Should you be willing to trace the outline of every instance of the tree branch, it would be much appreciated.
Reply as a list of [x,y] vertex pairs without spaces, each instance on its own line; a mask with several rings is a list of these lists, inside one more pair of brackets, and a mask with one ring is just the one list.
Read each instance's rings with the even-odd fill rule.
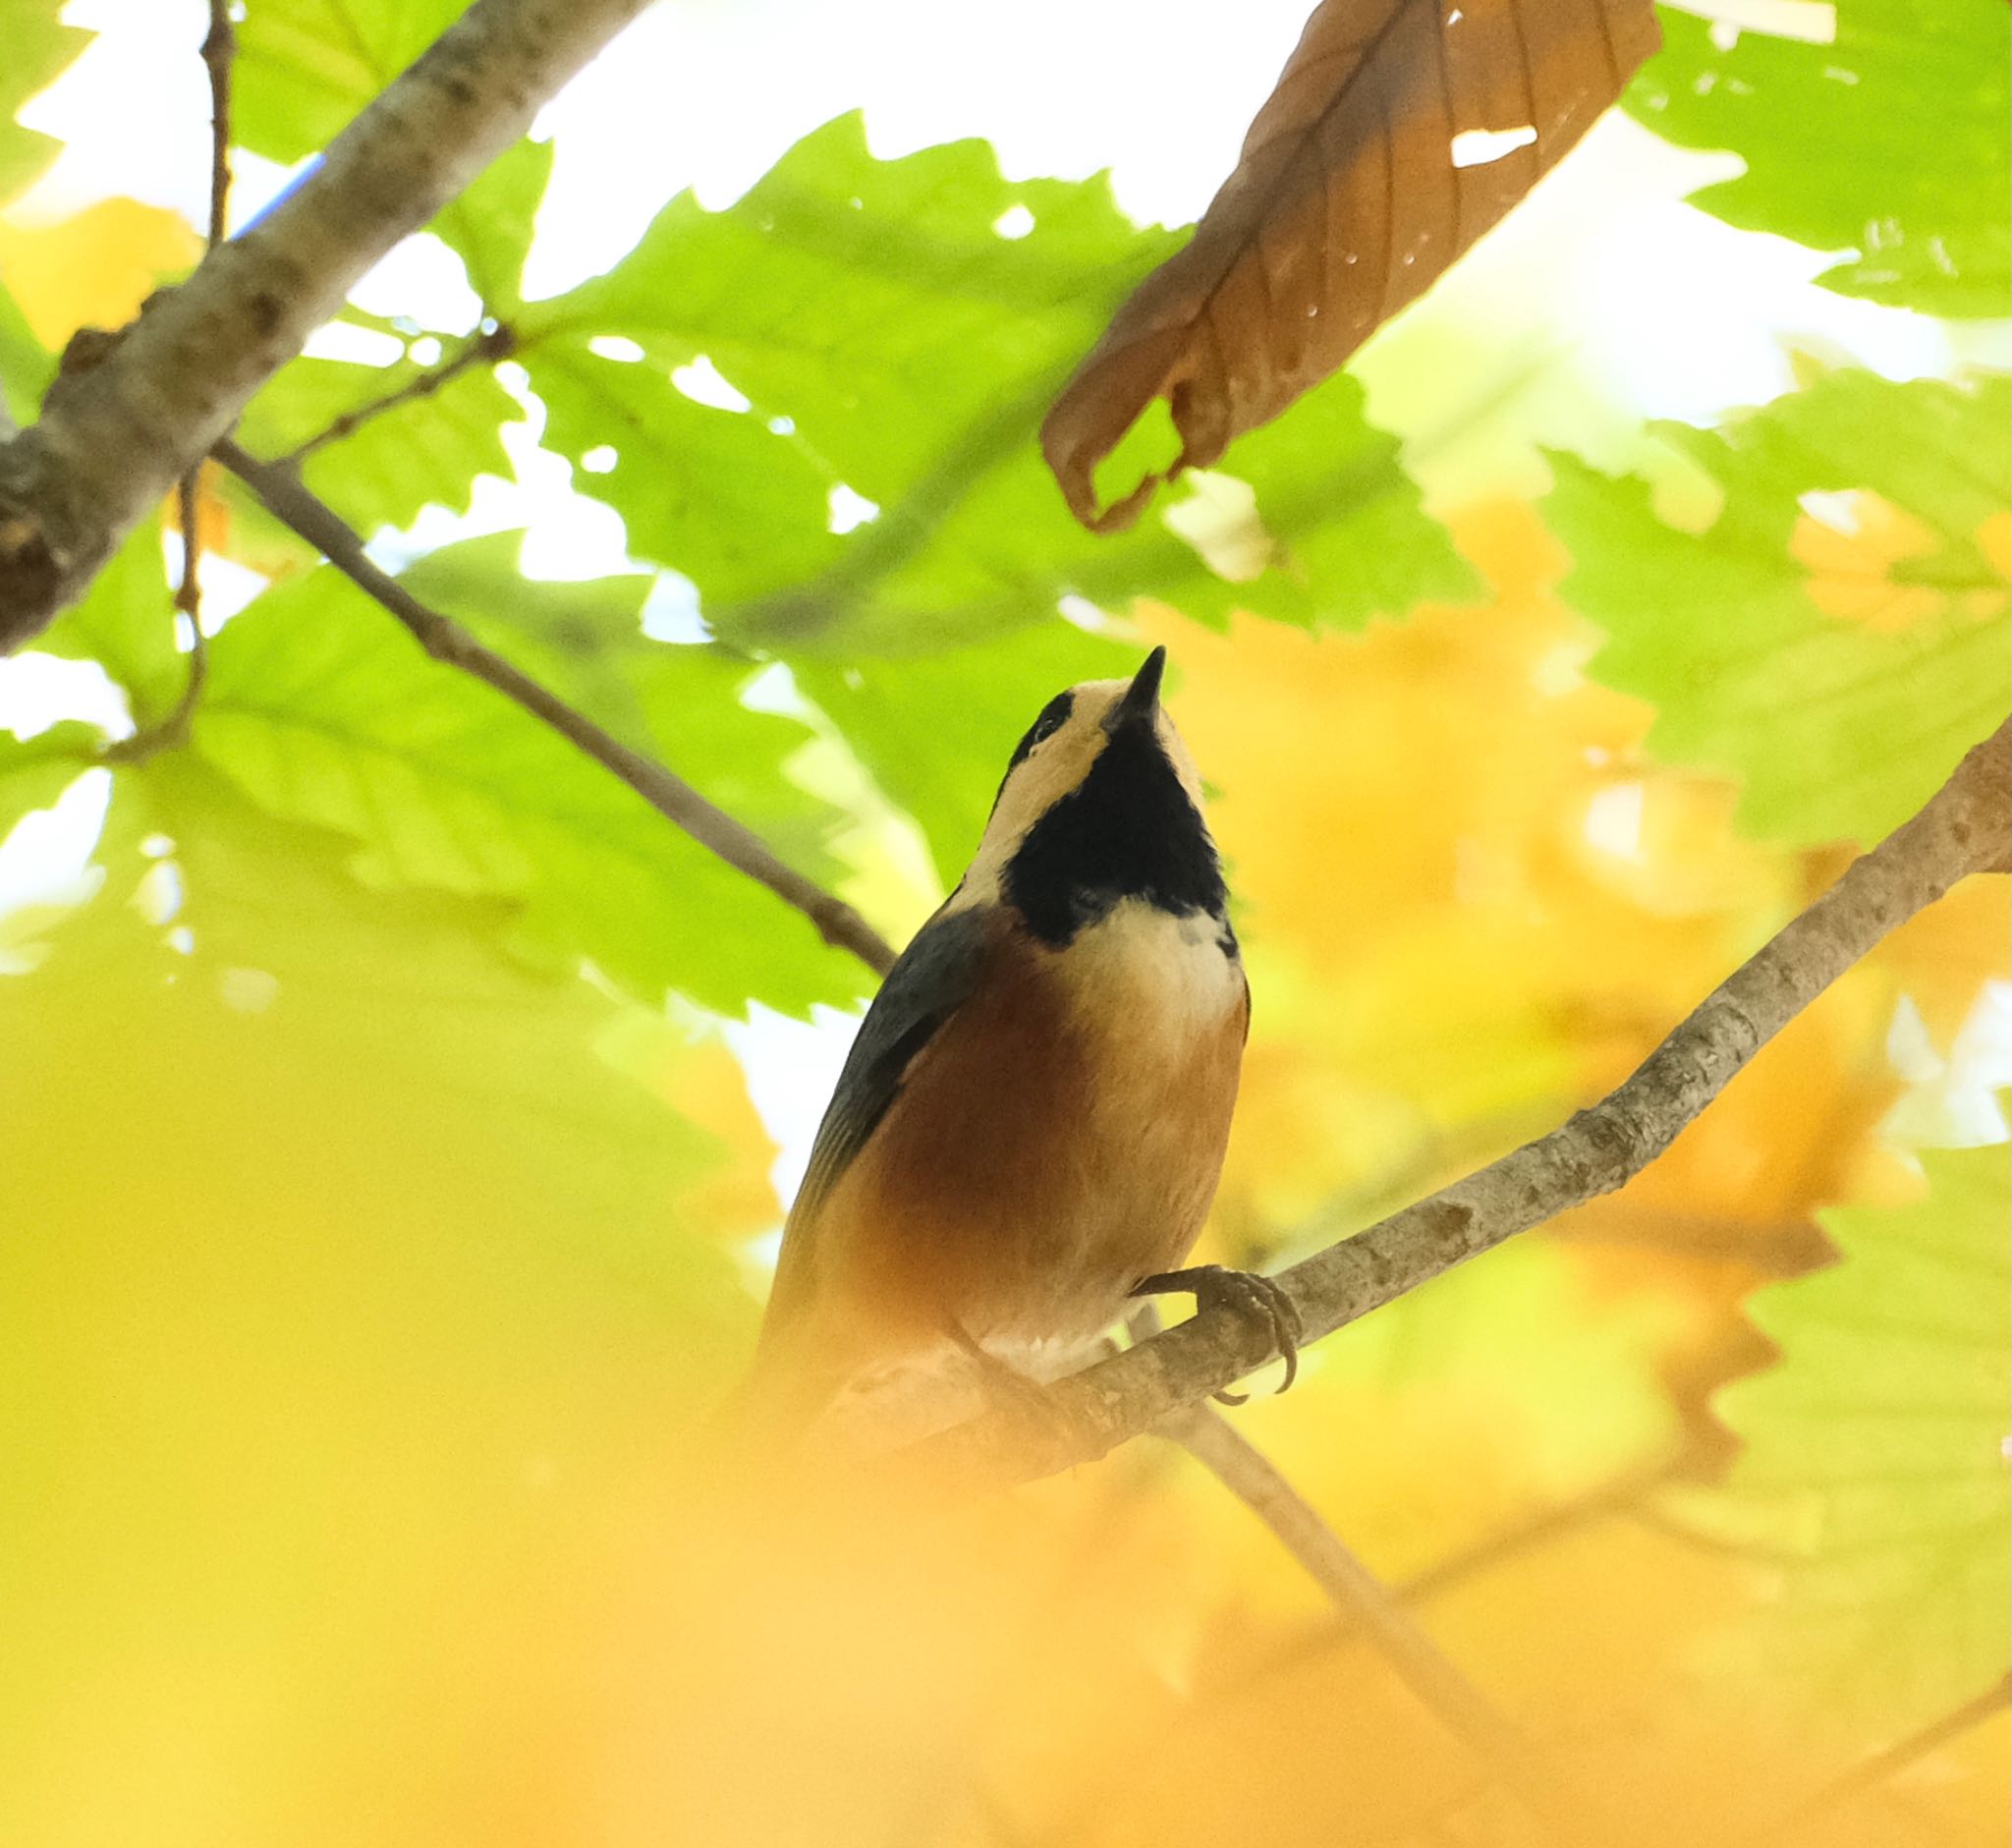
[[83,590],[122,538],[226,432],[258,387],[340,307],[351,287],[397,242],[424,225],[529,128],[536,110],[643,8],[647,0],[479,0],[339,136],[308,174],[250,228],[210,252],[188,281],[157,298],[92,366],[58,377],[37,424],[0,445],[0,653],[22,644]]
[[[2007,1675],[1980,1694],[1907,1737],[1875,1753],[1801,1803],[1785,1820],[1800,1823],[1878,1787],[1925,1757],[1995,1716],[2012,1703],[2012,1675]],[[1779,1839],[1779,1823],[1767,1831],[1768,1839]]]
[[211,92],[211,170],[207,248],[213,251],[227,240],[228,200],[232,178],[230,163],[232,78],[237,42],[229,11],[230,0],[209,0],[208,28],[200,48]]
[[477,363],[493,363],[508,358],[515,349],[515,334],[507,325],[499,323],[468,340],[452,357],[420,372],[404,385],[338,417],[328,425],[278,460],[283,466],[296,467],[314,453],[344,439],[374,419],[405,404],[436,394],[462,372]]
[[[1836,884],[1712,992],[1618,1090],[1545,1137],[1286,1270],[1277,1278],[1299,1311],[1310,1343],[1515,1234],[1622,1185],[1658,1156],[1766,1041],[1882,938],[1971,872],[2007,869],[2012,851],[2007,782],[2012,770],[2012,724],[1973,750],[1923,811],[1845,870]],[[1213,1309],[1054,1385],[1040,1409],[1005,1409],[927,1440],[907,1454],[912,1463],[976,1482],[1042,1477],[1102,1454],[1274,1358],[1268,1335],[1230,1310]]]
[[320,550],[330,563],[404,625],[431,657],[468,672],[550,726],[626,784],[692,838],[805,915],[828,944],[848,950],[880,976],[891,968],[896,954],[854,908],[784,865],[754,833],[667,769],[625,745],[440,613],[421,603],[368,558],[360,537],[287,470],[257,461],[234,441],[225,438],[213,450],[217,460],[246,482],[273,515]]
[[1321,1519],[1274,1463],[1210,1407],[1203,1403],[1172,1413],[1157,1428],[1188,1451],[1257,1515],[1316,1582],[1354,1632],[1365,1635],[1418,1699],[1538,1817],[1557,1822],[1574,1814],[1574,1805],[1541,1767],[1534,1748],[1514,1722],[1482,1695],[1439,1648],[1421,1623]]

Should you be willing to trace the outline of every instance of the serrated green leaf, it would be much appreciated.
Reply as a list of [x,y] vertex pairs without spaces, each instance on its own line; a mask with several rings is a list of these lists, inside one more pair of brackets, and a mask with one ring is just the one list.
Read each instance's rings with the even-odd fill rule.
[[522,533],[504,532],[442,547],[412,565],[402,580],[416,595],[458,620],[629,745],[704,786],[707,796],[754,831],[793,868],[827,884],[843,871],[826,846],[844,816],[786,777],[782,766],[814,736],[800,719],[747,708],[741,699],[761,667],[718,645],[662,644],[643,635],[641,614],[655,580],[644,574],[625,574],[574,583],[525,579],[518,563]]
[[[1174,247],[1174,234],[1132,227],[1102,182],[1005,182],[986,143],[965,140],[885,162],[868,154],[858,117],[845,117],[806,138],[733,208],[707,213],[686,195],[665,207],[633,253],[609,273],[524,313],[519,354],[551,413],[545,441],[585,467],[576,483],[622,513],[632,548],[691,577],[719,636],[793,658],[917,654],[981,641],[1046,620],[1070,593],[1117,608],[1147,594],[1218,623],[1233,609],[1344,625],[1473,588],[1469,574],[1398,467],[1396,445],[1364,421],[1360,388],[1338,380],[1292,418],[1239,446],[1226,467],[1252,483],[1271,545],[1264,570],[1232,586],[1163,524],[1100,540],[1073,523],[1039,457],[1034,434],[1048,404],[1131,285]],[[704,358],[748,404],[743,411],[691,402],[673,374]],[[846,504],[862,517],[846,532],[831,531]]]
[[152,521],[143,521],[133,531],[79,602],[67,609],[36,641],[36,648],[66,658],[95,661],[125,690],[135,724],[142,727],[173,708],[186,683],[186,658],[178,652],[172,588],[168,585],[159,530]]
[[238,24],[232,126],[237,142],[278,162],[290,163],[320,151],[334,137],[467,10],[467,0],[293,0],[292,5],[252,5]]
[[1745,1446],[1730,1483],[1734,1495],[1799,1516],[1807,1553],[1787,1568],[1772,1661],[1839,1718],[1869,1717],[1890,1736],[1936,1717],[2001,1676],[2009,1663],[2004,1534],[2012,1510],[2002,1446],[2012,1372],[2006,1346],[2008,1151],[2003,1147],[1923,1153],[1929,1192],[1907,1208],[1833,1209],[1820,1217],[1840,1256],[1835,1267],[1759,1292],[1750,1313],[1782,1355],[1771,1369],[1725,1390],[1718,1405]]
[[1662,9],[1663,47],[1637,78],[1625,101],[1636,118],[1680,146],[1732,149],[1746,161],[1746,173],[1696,194],[1694,202],[1740,227],[1784,236],[1818,250],[1856,252],[1819,279],[1842,292],[1947,316],[2004,316],[2012,268],[2012,196],[2004,150],[2012,100],[2008,78],[2008,12],[1992,0],[1837,0],[1835,42],[1807,42],[1744,28],[1725,49],[1714,40],[1724,29],[1705,19]]
[[17,428],[34,421],[43,396],[56,373],[56,359],[41,344],[28,324],[12,295],[0,285],[0,406]]
[[[581,957],[652,1001],[673,987],[719,1010],[738,1013],[752,996],[790,1011],[857,996],[865,976],[820,943],[810,923],[698,845],[566,740],[469,676],[428,662],[408,635],[325,568],[267,592],[212,643],[209,681],[192,732],[193,747],[273,813],[337,829],[362,844],[357,868],[367,883],[506,898],[517,908],[512,935],[523,950],[571,969]],[[715,788],[720,765],[699,761],[690,767],[702,790]]]
[[[1561,593],[1609,635],[1590,669],[1599,681],[1651,701],[1658,714],[1649,742],[1658,756],[1730,773],[1743,781],[1739,822],[1753,834],[1797,843],[1877,839],[1916,810],[2007,710],[2006,579],[1982,545],[2006,515],[2006,489],[1996,462],[2012,404],[2005,381],[1895,383],[1846,370],[1713,433],[1665,424],[1658,431],[1697,462],[1724,493],[1723,511],[1700,533],[1657,518],[1647,482],[1606,477],[1561,455],[1545,517],[1575,557]],[[1802,506],[1806,495],[1875,494],[1863,512],[1909,522],[1897,555],[1872,525],[1861,538],[1835,532]],[[1842,564],[1824,564],[1815,544],[1846,550]],[[1852,523],[1851,504],[1825,518]]]
[[352,526],[367,533],[382,525],[408,526],[424,506],[436,503],[460,514],[469,510],[475,477],[484,472],[509,478],[512,470],[499,428],[524,415],[487,364],[479,360],[458,371],[435,390],[374,410],[420,380],[438,376],[450,358],[425,366],[408,359],[386,368],[317,358],[301,358],[281,370],[253,400],[240,429],[247,446],[267,460],[287,456],[335,427],[341,419],[358,419],[355,427],[304,457],[303,479]]
[[25,814],[50,806],[68,785],[96,760],[99,739],[90,725],[64,720],[27,740],[0,729],[0,840],[4,838]]
[[5,25],[5,59],[0,61],[0,204],[9,200],[26,188],[53,158],[61,143],[52,138],[21,126],[14,118],[24,103],[43,89],[79,55],[94,34],[84,29],[59,23],[60,0],[10,0]]
[[522,269],[533,233],[535,215],[551,174],[553,143],[525,139],[506,150],[434,222],[430,229],[463,258],[471,286],[489,313],[505,319],[521,306]]

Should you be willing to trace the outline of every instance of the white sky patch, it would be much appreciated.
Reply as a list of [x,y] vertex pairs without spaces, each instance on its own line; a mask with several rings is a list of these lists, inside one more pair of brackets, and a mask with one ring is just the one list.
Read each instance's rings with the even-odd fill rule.
[[751,1101],[778,1150],[770,1175],[780,1200],[788,1204],[800,1186],[818,1123],[861,1024],[861,1016],[818,1005],[808,1023],[788,1018],[754,1002],[745,1023],[725,1022],[722,1034],[746,1071]]
[[457,334],[473,333],[482,316],[482,304],[468,284],[462,259],[431,234],[422,232],[404,239],[361,279],[349,297],[358,308],[386,318],[415,315],[426,327]]
[[146,923],[158,926],[167,925],[180,913],[186,896],[179,867],[171,860],[156,860],[143,873],[129,902]]
[[633,364],[642,362],[645,356],[643,347],[629,337],[617,335],[594,335],[587,341],[587,348],[591,354],[614,363]]
[[78,719],[96,726],[111,738],[125,738],[135,730],[126,695],[97,662],[68,659],[29,649],[0,662],[0,726],[21,738],[30,738],[65,719]]
[[406,356],[406,344],[391,333],[337,321],[325,323],[309,333],[304,348],[306,356],[363,365],[387,367],[395,364]]
[[671,382],[685,397],[699,404],[733,413],[746,413],[752,409],[752,402],[720,373],[707,356],[701,355],[690,363],[674,369],[671,374]]
[[698,588],[691,580],[677,571],[660,570],[643,608],[641,625],[644,634],[655,640],[675,644],[699,644],[709,639],[709,632],[703,620]]
[[1909,1088],[1879,1126],[1884,1136],[1912,1147],[1983,1147],[2007,1141],[2007,1126],[1997,1095],[2012,1084],[2012,982],[1987,981],[1944,1055],[1937,1047],[1913,998],[1902,995],[1889,1025],[1886,1046],[1889,1063]]
[[1645,787],[1639,780],[1608,785],[1594,793],[1588,804],[1584,827],[1585,839],[1597,850],[1625,861],[1638,862],[1642,859],[1642,825],[1645,809]]
[[1011,241],[1023,239],[1035,228],[1035,220],[1031,210],[1024,204],[1015,203],[993,221],[992,230],[1000,238]]
[[1535,126],[1526,124],[1504,130],[1471,129],[1456,134],[1449,142],[1453,167],[1462,169],[1489,164],[1524,146],[1533,144],[1537,140]]
[[1817,523],[1844,536],[1856,536],[1861,528],[1860,510],[1861,496],[1854,490],[1808,490],[1798,497],[1798,506]]
[[1166,527],[1193,547],[1212,573],[1229,584],[1246,583],[1259,577],[1272,562],[1277,549],[1260,517],[1255,490],[1243,478],[1209,470],[1192,470],[1182,478],[1190,490],[1186,498],[1167,506],[1161,516]]
[[50,808],[31,812],[21,818],[0,843],[0,916],[27,906],[66,906],[84,902],[102,881],[102,871],[88,865],[105,821],[111,796],[111,774],[101,767],[84,770]]
[[828,531],[835,535],[842,535],[875,520],[881,511],[879,505],[843,483],[837,483],[828,491]]

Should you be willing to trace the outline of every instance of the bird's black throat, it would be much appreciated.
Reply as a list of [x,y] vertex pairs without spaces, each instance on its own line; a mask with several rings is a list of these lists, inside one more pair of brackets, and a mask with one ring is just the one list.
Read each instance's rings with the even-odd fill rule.
[[1147,722],[1120,725],[1080,784],[1035,821],[1004,871],[1004,897],[1019,911],[1034,937],[1058,949],[1127,898],[1137,898],[1176,916],[1225,917],[1226,891],[1217,856],[1199,814]]

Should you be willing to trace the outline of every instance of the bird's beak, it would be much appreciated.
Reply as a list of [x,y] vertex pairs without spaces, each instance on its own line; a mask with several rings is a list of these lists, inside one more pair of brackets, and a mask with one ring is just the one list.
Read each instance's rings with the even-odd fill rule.
[[1114,725],[1138,721],[1149,722],[1156,707],[1166,657],[1166,649],[1162,644],[1152,650],[1118,702],[1113,714]]

